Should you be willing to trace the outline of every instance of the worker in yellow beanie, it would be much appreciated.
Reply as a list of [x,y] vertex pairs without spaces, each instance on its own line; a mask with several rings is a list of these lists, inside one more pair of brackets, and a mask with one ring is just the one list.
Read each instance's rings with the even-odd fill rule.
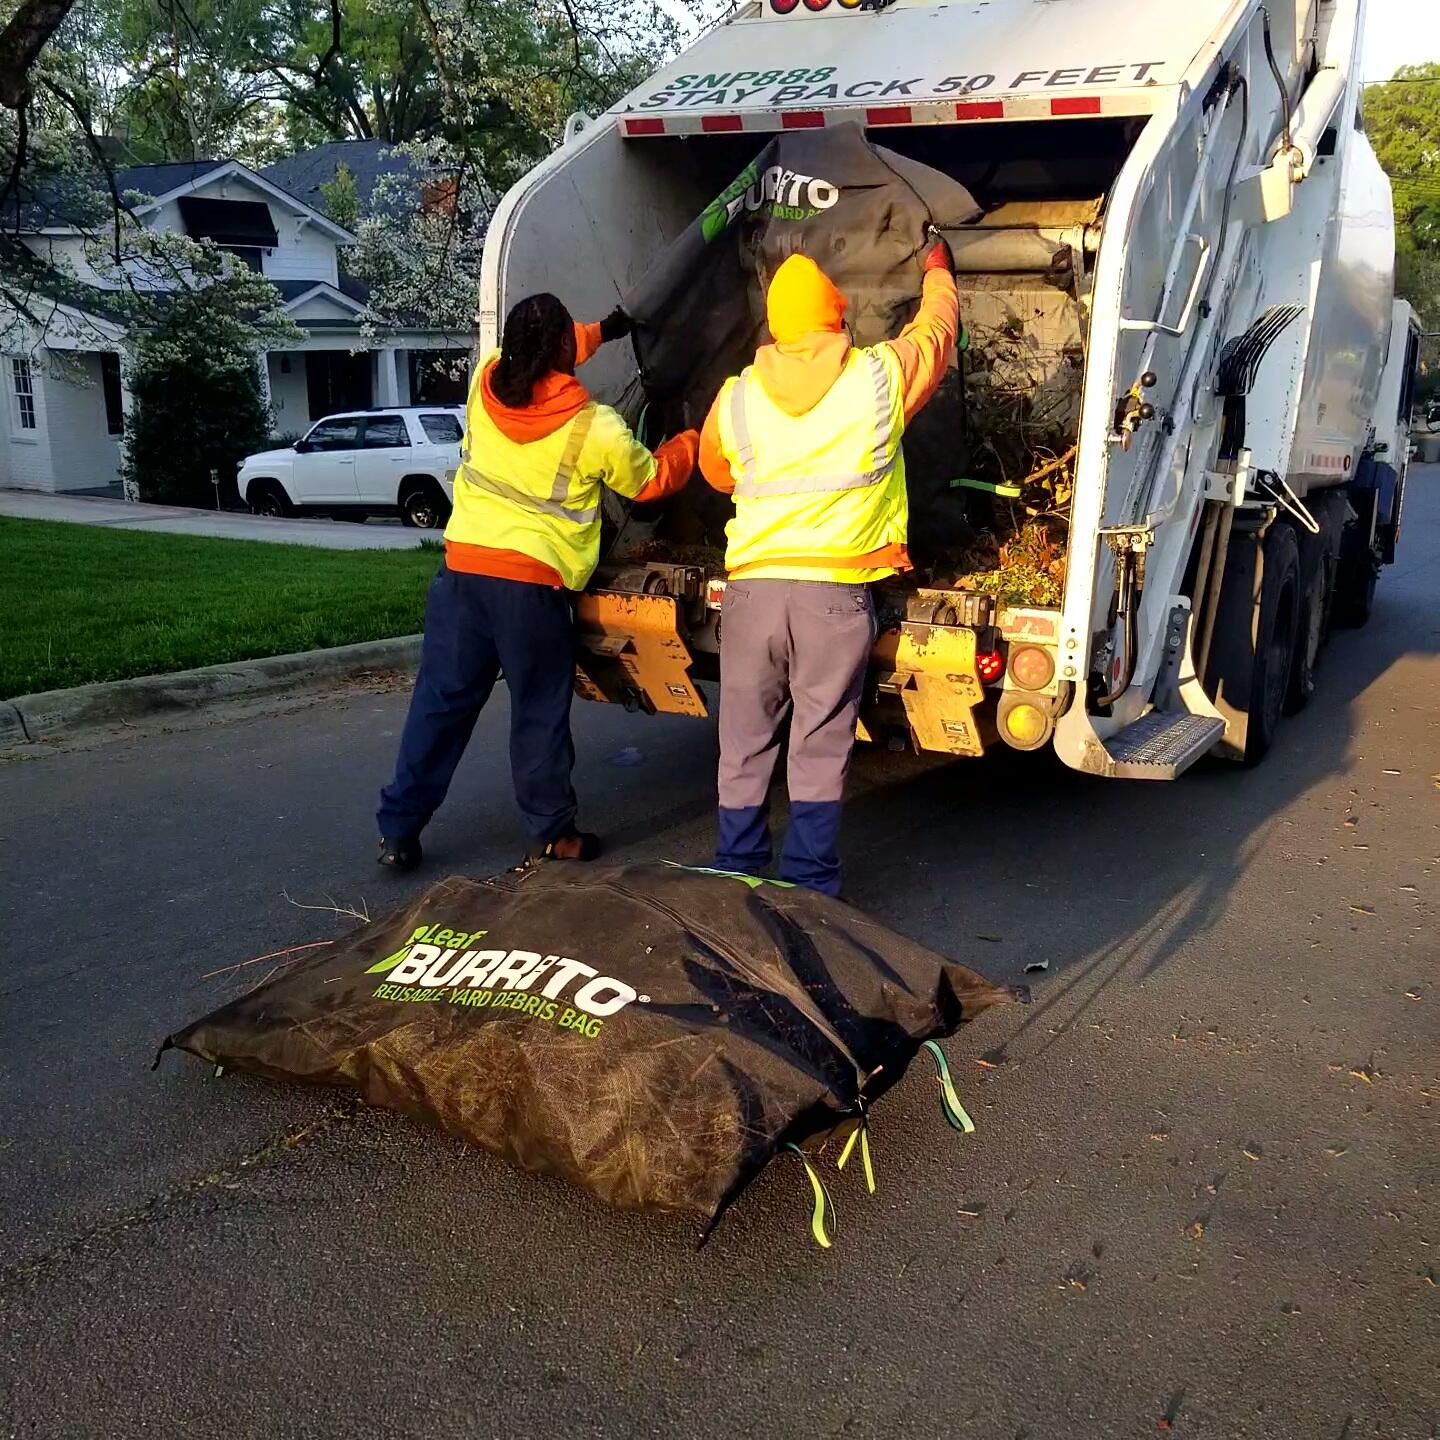
[[722,610],[718,868],[756,875],[771,862],[767,799],[785,719],[790,716],[788,771],[790,821],[779,863],[780,878],[834,895],[840,888],[838,837],[842,795],[876,622],[869,584],[910,568],[907,547],[908,505],[901,440],[905,427],[933,395],[952,359],[958,328],[958,299],[949,247],[938,237],[923,259],[921,304],[915,319],[896,339],[866,348],[853,347],[844,326],[846,299],[814,261],[797,253],[780,264],[767,289],[767,319],[773,342],[758,349],[753,365],[723,385],[701,432],[700,465],[710,485],[734,496],[736,511],[727,529],[728,584]]

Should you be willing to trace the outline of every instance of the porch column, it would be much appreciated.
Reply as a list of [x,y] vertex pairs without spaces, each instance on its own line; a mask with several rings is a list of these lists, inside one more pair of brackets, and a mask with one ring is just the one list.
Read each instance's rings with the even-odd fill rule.
[[[124,428],[121,438],[122,457],[126,456],[133,423],[134,399],[130,384],[133,372],[131,352],[122,347],[117,350],[119,366],[121,402]],[[121,477],[123,499],[138,503],[140,499],[138,484],[129,474],[122,460]]]
[[383,348],[375,352],[376,376],[376,405],[382,407],[393,407],[401,404],[400,393],[400,379],[397,364],[399,353],[395,348]]
[[275,432],[275,418],[273,404],[273,395],[269,370],[270,356],[268,352],[260,351],[257,358],[259,385],[262,402],[269,417],[269,428],[272,434]]

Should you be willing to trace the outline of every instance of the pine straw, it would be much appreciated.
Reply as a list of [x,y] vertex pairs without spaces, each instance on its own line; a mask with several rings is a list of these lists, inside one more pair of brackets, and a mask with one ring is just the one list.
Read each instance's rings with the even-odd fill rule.
[[[595,1191],[616,1207],[702,1211],[719,1202],[750,1150],[765,1139],[746,1119],[751,1107],[703,1034],[632,1048],[617,1034],[604,1045],[540,1019],[504,1011],[486,1017],[418,1006],[414,1025],[394,1028],[372,1049],[371,1083],[414,1107],[429,1109],[446,1129],[501,1155],[522,1169],[550,1171]],[[625,1028],[626,1016],[606,1020],[607,1027]],[[431,1025],[448,1031],[440,1045]]]

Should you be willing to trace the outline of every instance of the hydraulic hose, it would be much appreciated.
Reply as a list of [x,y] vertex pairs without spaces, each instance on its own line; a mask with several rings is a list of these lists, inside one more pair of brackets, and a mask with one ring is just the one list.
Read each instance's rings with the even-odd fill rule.
[[1264,48],[1269,66],[1280,93],[1284,114],[1284,147],[1288,153],[1292,147],[1293,112],[1291,99],[1288,88],[1280,70],[1274,49],[1271,28],[1271,19],[1268,7],[1262,7]]

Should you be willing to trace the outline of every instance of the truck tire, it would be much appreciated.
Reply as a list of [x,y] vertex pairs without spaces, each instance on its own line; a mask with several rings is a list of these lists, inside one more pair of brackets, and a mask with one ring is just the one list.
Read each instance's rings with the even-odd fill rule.
[[442,529],[449,518],[451,507],[440,485],[431,477],[411,477],[402,482],[398,498],[400,517],[403,525],[411,528]]
[[1310,507],[1321,532],[1313,537],[1307,533],[1299,538],[1300,604],[1290,685],[1285,707],[1287,714],[1299,713],[1314,694],[1319,657],[1329,631],[1338,553],[1339,520],[1335,504],[1323,498]]
[[1244,763],[1252,767],[1264,759],[1272,746],[1283,716],[1290,683],[1301,606],[1299,554],[1294,528],[1282,520],[1271,527],[1264,544],[1264,569],[1257,629],[1250,709],[1251,723],[1248,729]]
[[1299,550],[1294,530],[1285,520],[1272,523],[1266,535],[1238,530],[1232,536],[1206,676],[1206,688],[1228,725],[1220,753],[1249,767],[1261,763],[1273,744],[1283,715],[1291,678],[1300,603]]
[[283,518],[294,514],[294,507],[282,485],[273,479],[260,479],[251,483],[247,491],[247,501],[253,514],[274,518]]

